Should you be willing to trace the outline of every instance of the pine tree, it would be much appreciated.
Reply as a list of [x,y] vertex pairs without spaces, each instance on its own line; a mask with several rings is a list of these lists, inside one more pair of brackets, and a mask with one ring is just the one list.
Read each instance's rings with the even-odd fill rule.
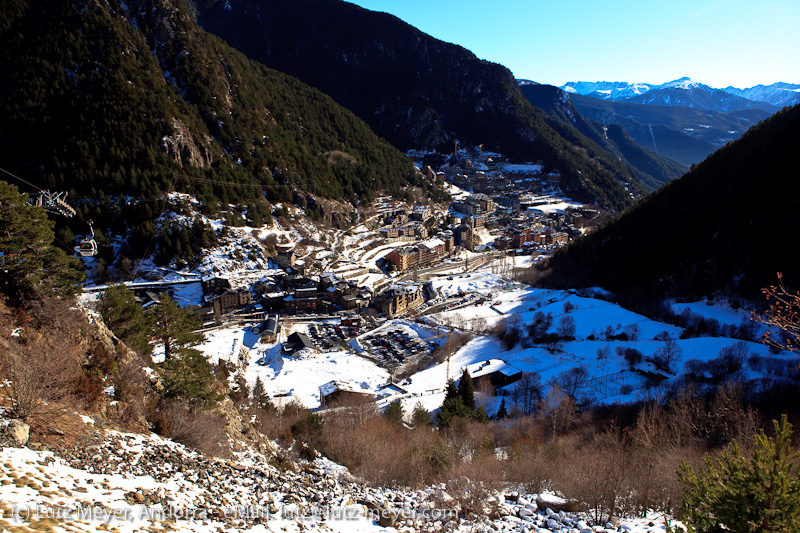
[[402,404],[400,400],[396,399],[389,404],[384,413],[387,418],[392,422],[398,424],[402,424],[404,418],[404,414]]
[[414,428],[425,426],[431,426],[433,423],[432,418],[428,410],[418,401],[415,405],[412,414],[412,420],[411,422]]
[[151,324],[140,305],[136,300],[132,291],[121,285],[110,285],[98,300],[97,309],[109,329],[130,348],[142,355],[150,355],[152,348],[149,342],[151,333]]
[[505,399],[503,398],[500,405],[498,410],[495,416],[496,419],[499,420],[505,419],[508,415],[507,410],[505,403]]
[[258,376],[252,390],[252,404],[256,407],[263,409],[274,410],[275,408],[270,399],[267,393],[263,382],[260,376]]
[[208,407],[214,404],[220,397],[215,388],[216,381],[211,366],[208,361],[199,351],[190,349],[181,351],[179,356],[169,358],[159,365],[159,371],[163,388],[163,397],[168,398],[179,398]]
[[473,412],[465,406],[462,397],[452,379],[448,384],[446,395],[442,405],[436,416],[436,426],[442,429],[449,427],[454,418],[469,418]]
[[466,368],[464,368],[458,387],[458,394],[461,398],[464,405],[471,411],[475,411],[474,385],[473,381]]
[[0,291],[14,300],[20,300],[55,294],[62,296],[73,296],[78,290],[77,284],[85,277],[78,259],[67,255],[62,249],[53,246],[54,239],[53,222],[48,219],[46,210],[28,204],[27,196],[18,192],[17,188],[0,180]]
[[180,308],[174,300],[165,293],[160,293],[159,298],[160,303],[153,309],[151,317],[153,321],[154,333],[154,338],[164,344],[165,361],[179,354],[188,352],[191,348],[204,340],[204,335],[194,332],[202,326],[197,312]]
[[736,441],[715,461],[708,456],[704,457],[705,469],[696,473],[686,462],[682,463],[678,479],[685,485],[683,510],[684,520],[694,531],[701,533],[722,531],[751,532],[800,532],[800,480],[797,463],[800,455],[791,448],[792,428],[784,414],[780,421],[773,420],[776,438],[767,437],[763,430],[755,439],[755,449],[749,461],[743,457]]

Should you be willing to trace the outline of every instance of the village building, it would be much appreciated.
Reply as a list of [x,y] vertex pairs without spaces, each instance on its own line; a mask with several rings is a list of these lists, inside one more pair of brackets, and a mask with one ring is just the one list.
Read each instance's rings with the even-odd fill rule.
[[429,208],[424,206],[420,206],[415,208],[415,209],[411,214],[411,220],[420,221],[425,221],[431,216],[431,212]]
[[375,394],[365,390],[355,383],[336,380],[334,380],[319,386],[320,398],[320,403],[322,408],[329,408],[338,406],[355,405],[374,401]]
[[445,253],[449,253],[453,251],[455,246],[454,241],[454,236],[452,230],[446,230],[437,235],[437,238],[441,240],[444,244],[445,248],[444,247]]
[[473,250],[473,232],[469,225],[465,223],[455,227],[454,236],[454,241],[456,246],[461,246],[461,247],[471,251]]
[[383,314],[392,317],[396,316],[413,309],[424,303],[424,298],[422,285],[418,284],[409,283],[394,285],[380,295],[373,301],[373,305]]
[[277,252],[276,261],[279,267],[285,270],[288,270],[294,267],[297,263],[294,244],[280,244],[276,246]]
[[223,277],[212,275],[202,277],[201,283],[204,294],[208,295],[221,293],[232,288],[231,284],[229,279]]
[[309,350],[319,351],[308,336],[304,333],[294,332],[288,336],[287,341],[282,345],[284,353],[291,355],[305,349],[311,349]]
[[272,343],[277,341],[280,331],[279,316],[274,314],[269,316],[263,323],[253,328],[255,333],[260,334],[260,342],[265,343]]
[[473,381],[474,386],[476,390],[487,390],[490,388],[498,389],[514,383],[522,378],[522,371],[519,369],[499,359],[492,359],[470,365],[465,368]]
[[214,320],[219,324],[224,316],[229,314],[251,303],[252,299],[251,293],[248,289],[232,290],[227,290],[221,294],[211,294],[204,297],[207,304],[210,304],[213,312]]
[[471,216],[487,214],[493,212],[496,206],[492,199],[485,194],[480,193],[478,194],[473,194],[463,199],[454,201],[452,205],[453,210],[463,214]]

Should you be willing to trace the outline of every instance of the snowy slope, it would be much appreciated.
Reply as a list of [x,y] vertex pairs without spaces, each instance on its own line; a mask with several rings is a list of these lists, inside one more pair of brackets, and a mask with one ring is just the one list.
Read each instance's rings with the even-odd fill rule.
[[[558,513],[548,510],[567,501],[552,494],[515,494],[507,499],[502,491],[488,496],[501,512],[493,517],[463,518],[453,511],[453,498],[446,483],[413,490],[400,490],[366,486],[348,481],[346,469],[327,460],[280,470],[269,464],[269,457],[246,451],[230,461],[208,458],[182,446],[153,435],[136,435],[109,431],[97,436],[91,448],[63,451],[59,457],[51,452],[9,447],[0,450],[0,531],[68,531],[72,533],[107,531],[122,533],[142,531],[177,531],[213,533],[248,531],[262,533],[411,533],[417,531],[547,531],[574,527],[597,532],[616,531],[597,526],[591,529],[588,513]],[[663,517],[654,514],[646,518],[621,520],[620,529],[633,533],[664,532]],[[394,527],[381,527],[378,522],[390,517]]]
[[731,86],[721,89],[727,92],[750,100],[766,102],[778,107],[782,107],[796,104],[800,102],[800,85],[796,84],[781,83],[780,82],[768,86],[760,85],[744,89],[740,89]]

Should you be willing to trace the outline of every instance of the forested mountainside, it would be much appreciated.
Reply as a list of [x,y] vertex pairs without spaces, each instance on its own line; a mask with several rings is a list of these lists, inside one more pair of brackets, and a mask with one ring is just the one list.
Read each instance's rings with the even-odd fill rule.
[[503,66],[480,60],[464,48],[438,40],[385,13],[372,12],[338,0],[284,0],[264,2],[254,0],[194,1],[201,26],[225,39],[228,43],[267,66],[293,75],[325,92],[368,122],[375,131],[400,148],[438,148],[450,152],[456,138],[463,144],[480,145],[520,160],[543,161],[549,168],[561,170],[565,191],[581,200],[599,203],[617,209],[630,205],[631,197],[626,188],[638,192],[641,188],[636,175],[610,154],[601,151],[591,156],[550,127],[542,114],[531,106],[524,97],[510,71]]
[[682,106],[663,106],[625,101],[604,100],[578,94],[570,94],[570,100],[584,117],[605,124],[617,124],[623,127],[636,142],[643,147],[664,156],[675,159],[688,166],[698,163],[724,144],[739,137],[752,126],[770,116],[770,112],[759,109],[747,109],[725,112],[720,112]]
[[800,142],[800,105],[784,110],[751,129],[738,140],[723,147],[683,177],[670,183],[615,221],[576,242],[551,260],[543,282],[559,286],[585,286],[598,285],[628,296],[667,295],[682,297],[701,297],[720,292],[758,299],[761,288],[777,282],[776,272],[782,272],[788,284],[799,283],[800,271],[794,244],[800,227],[800,183],[796,175],[796,148]]
[[549,125],[572,143],[585,149],[592,155],[607,152],[617,157],[632,168],[642,183],[650,189],[657,189],[665,183],[680,176],[688,169],[676,161],[659,155],[638,145],[623,128],[615,124],[605,125],[585,118],[577,109],[571,100],[571,96],[558,87],[531,83],[521,85],[522,92],[531,104],[544,111]]
[[43,188],[66,191],[83,219],[94,219],[97,227],[123,236],[130,231],[132,246],[154,232],[153,219],[163,207],[163,192],[194,193],[208,214],[229,210],[229,204],[239,204],[247,216],[260,220],[267,215],[264,196],[273,202],[292,201],[300,193],[352,201],[369,200],[376,191],[387,190],[401,196],[409,183],[430,189],[405,156],[371,131],[368,125],[327,96],[292,77],[264,67],[199,28],[182,1],[149,0],[85,2],[11,0],[0,5],[0,109],[0,166]]

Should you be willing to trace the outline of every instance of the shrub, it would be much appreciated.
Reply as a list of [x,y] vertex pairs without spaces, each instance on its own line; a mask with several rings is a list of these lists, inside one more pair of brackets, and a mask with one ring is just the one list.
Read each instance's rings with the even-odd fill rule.
[[755,439],[755,448],[749,461],[742,456],[738,443],[734,442],[715,462],[709,455],[704,458],[705,468],[697,473],[684,461],[678,478],[685,486],[684,493],[683,518],[687,524],[699,533],[721,531],[726,530],[740,532],[800,531],[800,479],[796,462],[800,457],[791,447],[792,428],[784,414],[780,421],[773,421],[776,438],[767,437],[763,430]]
[[70,396],[81,375],[79,362],[80,350],[72,340],[57,332],[49,332],[44,336],[38,336],[32,339],[24,338],[20,339],[14,338],[8,340],[7,347],[0,351],[0,379],[10,382],[1,388],[0,392],[7,400],[14,415],[29,423],[34,418],[48,418],[56,416],[60,411],[58,404]]
[[225,458],[229,457],[231,452],[228,437],[225,431],[225,422],[222,417],[204,410],[183,400],[168,400],[162,403],[161,416],[157,418],[156,428],[161,435],[198,450],[206,455]]
[[763,365],[763,357],[757,354],[751,354],[748,358],[748,365],[751,370],[758,372],[762,371]]
[[742,341],[740,341],[732,345],[722,348],[719,353],[718,358],[725,367],[727,374],[732,374],[742,369],[748,354],[748,349],[746,343]]

